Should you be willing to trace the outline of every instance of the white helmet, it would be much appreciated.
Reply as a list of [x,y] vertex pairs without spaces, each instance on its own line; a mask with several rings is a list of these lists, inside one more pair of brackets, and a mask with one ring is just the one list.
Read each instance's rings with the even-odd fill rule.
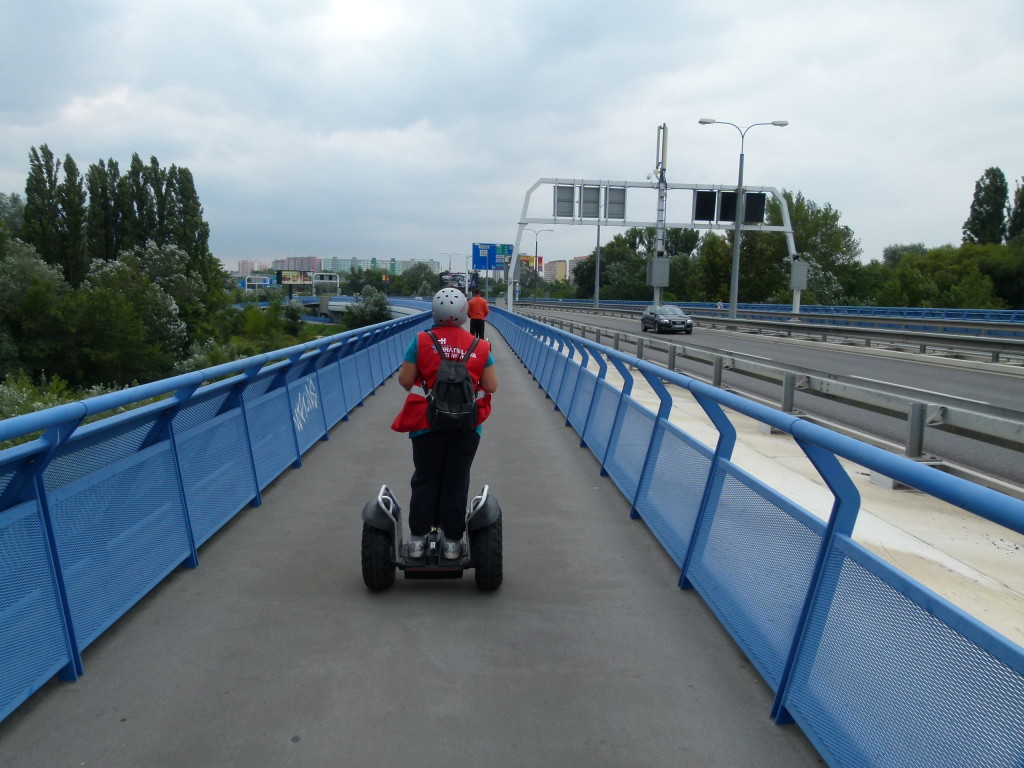
[[463,326],[468,318],[468,301],[465,295],[460,290],[453,288],[443,288],[435,294],[432,301],[432,313],[435,326]]

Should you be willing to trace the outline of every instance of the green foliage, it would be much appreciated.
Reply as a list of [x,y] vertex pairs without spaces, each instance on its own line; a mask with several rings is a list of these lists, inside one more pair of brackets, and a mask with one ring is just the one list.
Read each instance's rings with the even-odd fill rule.
[[147,165],[134,153],[127,173],[121,176],[116,160],[98,161],[82,176],[69,154],[61,164],[46,144],[31,150],[23,221],[23,239],[35,247],[45,262],[60,266],[68,283],[74,288],[81,284],[93,261],[114,261],[122,251],[140,248],[173,246],[188,255],[184,262],[188,274],[203,285],[198,303],[202,311],[186,313],[194,337],[205,331],[201,318],[224,305],[224,272],[209,250],[209,225],[205,222],[191,172],[186,168],[162,168],[154,156]]
[[18,241],[11,241],[0,247],[0,376],[7,375],[22,367],[34,376],[46,368],[55,370],[51,361],[61,356],[66,336],[65,305],[70,290],[57,267],[45,263],[32,247]]
[[915,243],[913,244],[896,244],[890,245],[883,249],[882,261],[888,265],[896,265],[906,255],[924,255],[928,249],[923,243]]
[[400,296],[431,295],[437,290],[432,287],[438,285],[439,277],[437,273],[433,271],[427,263],[419,262],[411,266],[399,275],[395,276],[389,289],[391,294]]
[[[656,234],[654,228],[631,228],[614,236],[611,241],[601,247],[600,262],[600,294],[602,299],[647,300],[653,296],[653,289],[647,285],[647,259],[654,254]],[[665,243],[665,254],[674,260],[675,265],[686,265],[690,254],[699,242],[699,236],[695,230],[667,229]],[[575,265],[573,275],[577,298],[590,298],[594,296],[595,251],[585,259]]]
[[342,324],[345,330],[350,330],[387,321],[390,317],[390,310],[386,295],[371,286],[367,285],[361,291],[356,301],[351,304],[345,311]]
[[895,265],[891,265],[875,295],[876,304],[887,306],[944,307],[953,308],[1003,308],[1007,304],[997,293],[995,284],[989,274],[991,267],[985,263],[997,258],[1005,246],[966,244],[958,248],[947,246],[929,250],[924,253],[906,252]]
[[963,243],[998,244],[1002,243],[1006,235],[1006,211],[1008,195],[1008,185],[1002,170],[997,167],[989,167],[976,183],[974,195],[968,219],[963,223]]
[[1021,183],[1024,179],[1024,177],[1016,183],[1012,205],[1010,209],[1006,229],[1006,240],[1008,243],[1017,239],[1024,235],[1024,185]]
[[9,195],[0,192],[0,235],[5,234],[10,237],[20,238],[23,226],[25,202],[17,193]]

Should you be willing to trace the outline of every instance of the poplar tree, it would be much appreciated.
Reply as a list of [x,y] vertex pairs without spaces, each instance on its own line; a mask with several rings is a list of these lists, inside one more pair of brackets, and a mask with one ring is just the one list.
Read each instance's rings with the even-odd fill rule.
[[45,262],[51,264],[59,264],[60,237],[58,223],[60,216],[60,206],[58,194],[60,163],[45,143],[37,150],[34,146],[29,152],[29,173],[26,183],[26,195],[22,239],[33,246]]
[[1009,212],[1009,216],[1006,229],[1006,239],[1007,243],[1021,236],[1024,232],[1024,185],[1020,182],[1024,182],[1024,177],[1021,181],[1017,182],[1013,198],[1013,205]]
[[87,211],[86,228],[87,248],[90,260],[101,260],[108,261],[114,259],[119,251],[122,233],[121,210],[118,201],[118,190],[120,175],[118,163],[113,158],[104,163],[103,159],[89,167],[86,177],[86,182],[89,200]]
[[74,160],[70,155],[66,155],[64,163],[64,180],[57,188],[57,197],[59,210],[58,229],[59,262],[62,267],[66,281],[73,287],[78,287],[84,279],[88,270],[89,260],[85,240],[85,227],[87,215],[86,202],[86,193],[82,177]]
[[1006,210],[1008,195],[1008,185],[1002,170],[997,167],[989,167],[975,184],[975,190],[969,216],[963,225],[963,242],[981,244],[1001,244],[1006,234]]

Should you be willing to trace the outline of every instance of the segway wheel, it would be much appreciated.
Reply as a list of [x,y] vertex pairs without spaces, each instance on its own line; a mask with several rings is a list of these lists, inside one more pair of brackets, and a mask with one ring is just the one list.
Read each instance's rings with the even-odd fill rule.
[[501,585],[503,577],[502,521],[500,514],[494,523],[470,532],[470,544],[477,587],[484,591],[494,591]]
[[362,573],[364,582],[371,591],[379,591],[387,589],[393,585],[395,578],[395,565],[392,559],[392,539],[388,532],[375,528],[364,523],[362,535],[361,548]]

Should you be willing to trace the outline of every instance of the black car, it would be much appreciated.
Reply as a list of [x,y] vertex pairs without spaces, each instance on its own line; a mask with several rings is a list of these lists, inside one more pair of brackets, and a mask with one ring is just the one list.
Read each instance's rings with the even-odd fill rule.
[[693,320],[679,307],[672,305],[662,305],[658,306],[649,306],[644,310],[641,321],[642,333],[650,329],[656,332],[681,332],[689,334],[693,333]]

